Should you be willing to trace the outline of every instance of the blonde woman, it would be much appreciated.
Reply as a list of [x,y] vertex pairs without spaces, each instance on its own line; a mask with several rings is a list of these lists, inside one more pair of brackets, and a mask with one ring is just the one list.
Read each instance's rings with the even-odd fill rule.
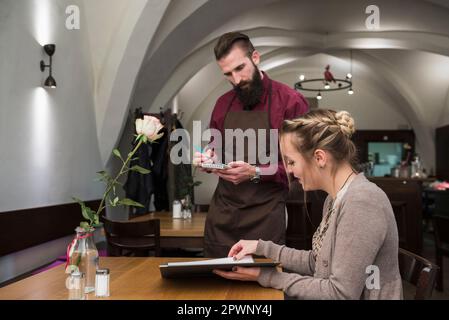
[[288,173],[300,182],[305,191],[322,190],[328,193],[323,209],[323,218],[313,237],[312,250],[308,251],[294,249],[268,241],[260,240],[241,240],[231,248],[229,255],[237,259],[249,254],[264,256],[280,262],[293,273],[280,272],[273,268],[250,268],[238,267],[228,272],[215,269],[215,273],[228,279],[257,281],[263,286],[281,289],[289,296],[301,299],[402,299],[402,285],[398,262],[398,237],[397,228],[391,205],[385,193],[354,169],[356,149],[350,138],[355,131],[353,119],[348,112],[317,109],[291,121],[284,121],[280,134],[281,150]]

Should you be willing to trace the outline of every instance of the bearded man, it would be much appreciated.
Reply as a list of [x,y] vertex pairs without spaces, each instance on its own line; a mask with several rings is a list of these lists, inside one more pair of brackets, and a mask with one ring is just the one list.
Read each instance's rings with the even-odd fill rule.
[[[221,141],[222,151],[210,148],[204,153],[195,152],[193,164],[217,162],[217,153],[221,156],[231,154],[233,160],[228,163],[228,168],[221,170],[202,170],[215,174],[220,178],[211,202],[206,220],[204,245],[206,257],[225,257],[234,243],[241,239],[270,240],[279,244],[285,244],[286,218],[285,203],[288,192],[288,183],[285,169],[280,154],[275,156],[275,163],[261,164],[258,156],[270,149],[270,139],[263,143],[258,142],[260,130],[265,131],[265,137],[270,137],[270,129],[279,129],[283,120],[296,118],[308,111],[308,103],[301,94],[286,85],[269,78],[267,74],[259,69],[260,56],[247,35],[237,32],[230,32],[221,36],[214,49],[216,60],[223,74],[233,88],[218,99],[213,110],[209,127],[218,130],[226,137],[225,131],[241,129],[244,133],[251,128],[256,134],[256,141],[246,143],[244,156],[239,159],[233,141]],[[251,148],[255,154],[248,154]],[[261,150],[261,144],[266,150]],[[279,141],[273,141],[277,145]]]

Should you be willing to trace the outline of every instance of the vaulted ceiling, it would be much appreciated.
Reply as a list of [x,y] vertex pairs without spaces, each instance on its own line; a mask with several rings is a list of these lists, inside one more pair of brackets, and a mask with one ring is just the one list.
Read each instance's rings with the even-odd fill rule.
[[[431,165],[434,161],[433,131],[436,127],[449,123],[449,4],[443,0],[377,0],[376,4],[380,10],[380,27],[376,30],[367,29],[365,22],[369,14],[364,11],[372,2],[360,0],[335,1],[331,0],[248,0],[242,1],[216,0],[173,1],[155,0],[136,0],[124,10],[123,4],[116,1],[103,2],[106,7],[116,5],[116,10],[110,9],[112,17],[123,17],[122,21],[110,19],[109,28],[103,27],[92,17],[89,21],[92,44],[99,37],[110,40],[100,48],[91,48],[96,65],[97,93],[97,128],[104,162],[118,141],[125,123],[129,108],[140,106],[152,111],[168,106],[176,95],[187,122],[197,118],[207,122],[215,98],[229,88],[215,64],[212,49],[218,37],[224,32],[240,30],[249,34],[255,45],[262,53],[262,67],[273,77],[293,81],[301,72],[312,76],[321,75],[325,64],[331,62],[333,72],[346,74],[349,67],[349,53],[352,49],[355,91],[362,93],[356,101],[362,111],[375,117],[376,110],[364,110],[362,99],[369,99],[369,93],[387,105],[379,107],[378,112],[389,112],[414,130],[425,161]],[[85,1],[86,12],[90,7],[89,1]],[[119,54],[112,54],[119,47]]]

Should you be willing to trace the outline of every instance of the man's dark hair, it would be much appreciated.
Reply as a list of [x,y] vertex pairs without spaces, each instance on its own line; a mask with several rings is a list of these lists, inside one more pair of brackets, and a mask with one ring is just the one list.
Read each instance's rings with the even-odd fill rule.
[[238,32],[230,32],[222,35],[219,39],[214,49],[216,60],[219,60],[229,54],[234,44],[238,45],[242,50],[247,52],[248,57],[252,57],[251,56],[255,49],[248,36],[242,33]]

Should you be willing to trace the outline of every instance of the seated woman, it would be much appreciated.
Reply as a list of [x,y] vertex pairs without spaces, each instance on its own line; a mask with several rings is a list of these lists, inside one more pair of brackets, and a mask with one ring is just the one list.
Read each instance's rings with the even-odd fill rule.
[[231,271],[214,270],[216,274],[229,279],[257,281],[263,286],[281,289],[289,296],[301,299],[402,299],[402,285],[398,262],[398,235],[396,223],[391,205],[385,193],[378,187],[366,179],[363,173],[356,173],[354,168],[356,149],[350,138],[354,131],[354,121],[348,112],[317,109],[291,121],[284,121],[280,136],[281,150],[287,172],[301,183],[304,191],[323,190],[328,193],[323,209],[323,218],[313,237],[312,250],[308,251],[294,249],[268,241],[258,240],[241,240],[231,248],[229,255],[237,259],[249,254],[264,256],[280,262],[282,266],[295,273],[280,272],[274,268],[252,268],[236,267]]

